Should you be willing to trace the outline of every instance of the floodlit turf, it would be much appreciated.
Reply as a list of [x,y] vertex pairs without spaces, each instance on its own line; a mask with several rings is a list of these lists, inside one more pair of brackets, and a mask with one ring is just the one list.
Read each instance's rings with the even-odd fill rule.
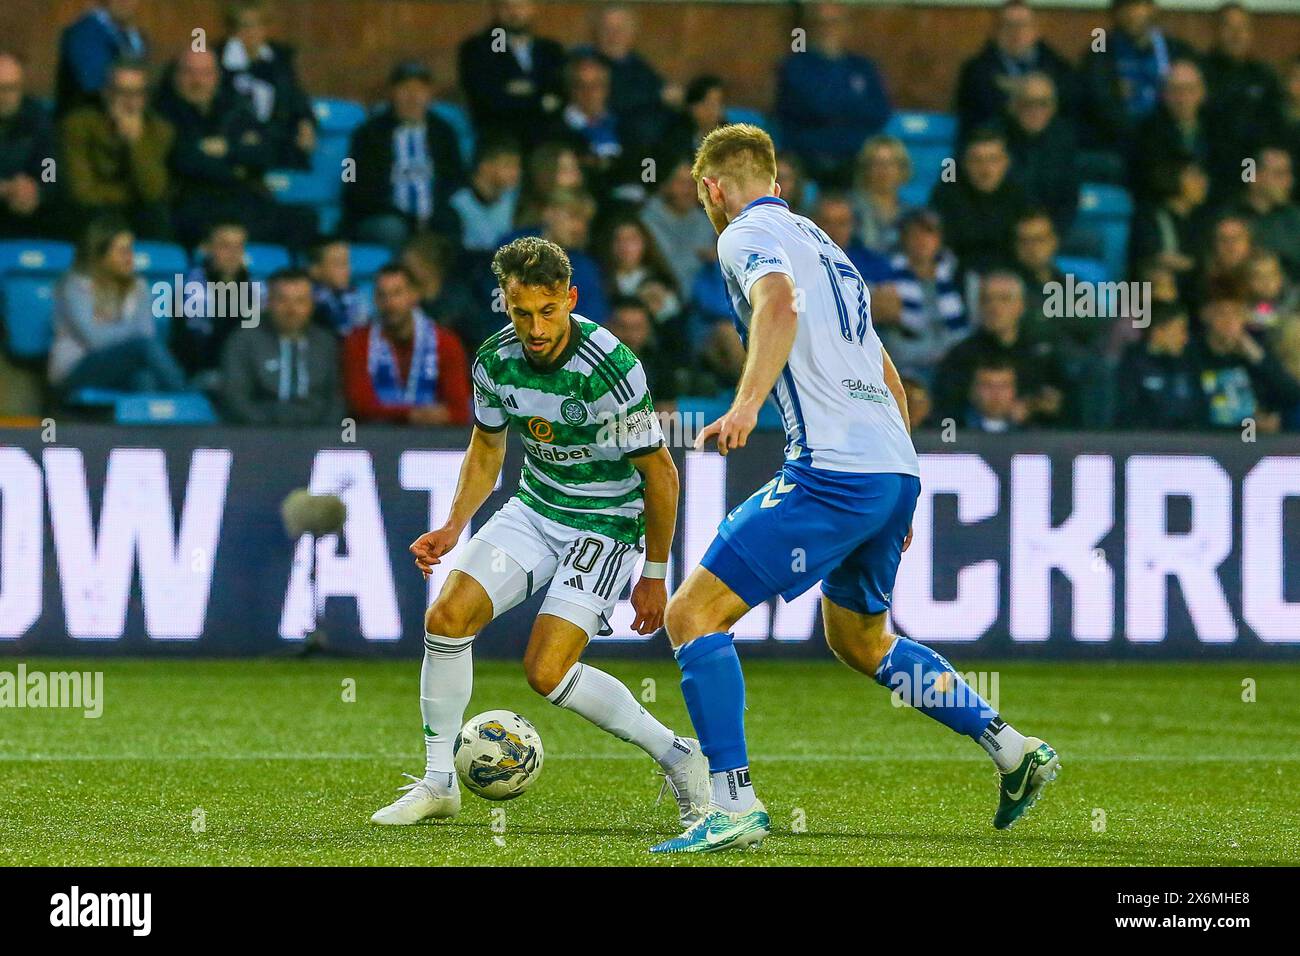
[[[546,746],[545,770],[535,789],[514,803],[494,804],[467,795],[461,816],[449,823],[390,829],[368,824],[369,814],[395,797],[401,771],[422,772],[423,750],[416,696],[418,662],[318,661],[27,661],[28,670],[103,669],[105,712],[97,721],[59,710],[0,710],[0,864],[639,864],[643,865],[1228,864],[1295,863],[1300,857],[1300,666],[1276,664],[1015,664],[996,667],[1002,712],[1019,728],[1047,738],[1062,755],[1062,774],[1031,813],[1008,833],[990,826],[996,798],[991,764],[975,745],[912,711],[892,707],[886,692],[835,663],[748,662],[748,726],[754,777],[776,829],[760,850],[700,857],[651,858],[645,848],[675,831],[670,801],[654,806],[658,785],[647,757],[532,694],[515,662],[478,661],[472,711],[512,707],[536,723]],[[675,728],[688,729],[673,663],[630,661],[605,665],[640,694],[653,680],[657,698],[646,706]],[[1257,702],[1242,701],[1245,678],[1256,681]],[[347,681],[355,681],[355,702],[344,701]],[[4,658],[0,670],[14,671],[17,660]]]

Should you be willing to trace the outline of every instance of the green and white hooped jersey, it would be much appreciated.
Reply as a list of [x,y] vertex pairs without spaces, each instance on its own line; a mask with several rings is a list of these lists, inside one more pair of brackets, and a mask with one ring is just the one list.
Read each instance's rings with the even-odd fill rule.
[[488,431],[499,431],[511,425],[521,436],[526,454],[516,497],[540,514],[565,525],[637,545],[644,531],[643,479],[629,459],[661,447],[663,438],[641,363],[610,331],[578,315],[571,315],[570,341],[553,366],[543,370],[530,363],[511,325],[492,336],[477,350],[473,370],[475,425]]

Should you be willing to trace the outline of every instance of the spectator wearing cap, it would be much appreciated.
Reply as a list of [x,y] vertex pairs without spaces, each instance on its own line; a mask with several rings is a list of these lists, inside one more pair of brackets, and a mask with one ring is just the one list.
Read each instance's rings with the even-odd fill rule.
[[963,149],[960,168],[954,181],[939,181],[931,194],[930,205],[941,217],[947,242],[964,270],[980,272],[1011,262],[1014,224],[1028,204],[1020,186],[1009,179],[1010,159],[1004,135],[996,129],[988,128],[972,133]]
[[174,131],[169,123],[148,106],[148,73],[143,64],[120,60],[111,67],[100,105],[79,107],[66,114],[61,125],[62,142],[69,202],[73,205],[72,219],[80,223],[108,213],[126,219],[138,237],[165,240],[172,236],[168,198],[170,183],[168,159],[174,144]]
[[819,182],[847,188],[851,183],[853,162],[866,139],[882,130],[893,110],[882,78],[873,60],[845,50],[849,34],[848,9],[835,3],[820,3],[810,7],[807,51],[790,53],[778,67],[775,112],[786,146],[801,156],[811,176]]
[[1155,22],[1158,12],[1155,0],[1111,0],[1112,28],[1106,32],[1107,41],[1103,49],[1095,49],[1092,43],[1084,50],[1080,68],[1082,122],[1084,126],[1082,141],[1100,148],[1110,148],[1126,154],[1136,127],[1157,108],[1165,81],[1173,62],[1194,57],[1194,51],[1183,42],[1166,34]]
[[1207,414],[1206,400],[1199,379],[1199,370],[1190,350],[1189,318],[1185,309],[1177,305],[1159,305],[1154,308],[1141,340],[1128,346],[1121,360],[1117,374],[1118,390],[1116,424],[1120,428],[1158,430],[1183,430],[1204,428]]
[[349,409],[360,421],[421,425],[466,425],[469,421],[470,384],[468,363],[464,348],[455,334],[436,325],[418,306],[418,290],[409,272],[401,265],[388,265],[377,274],[375,289],[376,321],[349,334],[343,345],[343,383]]
[[356,163],[355,180],[343,184],[344,231],[358,242],[377,243],[395,251],[413,234],[424,229],[454,233],[456,221],[448,212],[450,198],[463,183],[463,171],[455,134],[450,125],[429,110],[432,102],[432,74],[425,65],[412,61],[399,64],[390,75],[388,105],[356,129],[352,136],[349,155]]
[[1072,126],[1059,115],[1056,87],[1050,75],[1041,71],[1024,75],[1013,82],[1003,129],[1011,159],[1010,181],[1020,188],[1027,202],[1048,209],[1059,234],[1067,233],[1077,213],[1080,177],[1077,161],[1078,145]]
[[956,258],[944,246],[943,226],[937,214],[927,209],[915,209],[906,214],[900,224],[900,251],[891,256],[883,283],[899,300],[898,309],[883,312],[877,307],[879,295],[873,296],[873,314],[883,343],[902,373],[926,383],[931,381],[937,365],[953,346],[971,332],[959,280]]
[[48,232],[48,218],[45,214],[53,198],[48,186],[44,183],[46,163],[53,155],[53,136],[49,118],[38,102],[25,93],[25,68],[16,55],[0,50],[0,236],[35,236]]
[[537,5],[531,0],[493,0],[492,20],[487,29],[464,40],[458,50],[459,88],[464,91],[474,125],[480,135],[495,133],[516,134],[525,129],[539,141],[559,127],[559,114],[564,101],[564,67],[567,55],[558,42],[536,36],[533,29]]
[[269,281],[268,316],[256,326],[239,329],[227,341],[222,358],[221,397],[227,420],[237,424],[305,426],[339,425],[345,409],[340,381],[337,338],[331,331],[311,322],[314,308],[311,277],[304,271],[289,268],[273,275]]
[[1052,81],[1059,100],[1060,111],[1067,117],[1072,116],[1077,100],[1077,81],[1073,67],[1042,38],[1035,12],[1025,0],[1009,0],[1000,7],[993,34],[979,53],[964,63],[960,71],[955,99],[955,108],[959,121],[959,140],[980,127],[997,121],[1004,115],[1009,96],[1017,81],[1032,73],[1046,74]]
[[100,92],[108,78],[109,67],[119,59],[144,60],[150,51],[147,39],[136,23],[140,0],[106,0],[96,4],[62,32],[59,45],[59,61],[56,82],[56,112],[61,115],[79,106],[97,104]]
[[223,84],[246,100],[261,126],[274,154],[274,166],[307,169],[316,146],[316,123],[311,102],[298,79],[295,50],[290,45],[271,39],[268,30],[270,0],[227,0],[224,17],[227,35],[218,46],[217,52],[222,68]]
[[905,144],[895,136],[879,135],[868,140],[863,146],[858,158],[856,183],[852,195],[857,225],[857,236],[864,246],[878,253],[892,254],[899,246],[899,223],[912,207],[901,199],[900,190],[912,177],[912,165]]
[[1049,341],[1033,338],[1022,327],[1025,301],[1023,283],[1014,272],[994,271],[982,277],[979,294],[980,324],[978,329],[951,348],[940,364],[933,380],[937,415],[962,421],[976,367],[990,360],[1010,361],[1015,367],[1019,393],[1025,405],[1027,422],[1042,425],[1058,423],[1063,417],[1069,384],[1060,360]]

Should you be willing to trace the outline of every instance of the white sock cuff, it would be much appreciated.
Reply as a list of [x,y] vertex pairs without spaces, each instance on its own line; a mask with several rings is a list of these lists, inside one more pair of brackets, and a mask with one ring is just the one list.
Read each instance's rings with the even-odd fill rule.
[[549,702],[562,707],[578,683],[585,666],[580,662],[575,662],[573,666],[569,669],[556,686],[546,697]]
[[451,638],[426,632],[424,640],[426,652],[447,657],[456,657],[472,648],[475,638],[471,637],[465,638]]

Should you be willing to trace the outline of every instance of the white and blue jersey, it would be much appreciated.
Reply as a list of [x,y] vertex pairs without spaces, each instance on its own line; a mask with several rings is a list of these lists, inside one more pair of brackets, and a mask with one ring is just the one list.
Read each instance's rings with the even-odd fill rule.
[[860,614],[880,614],[890,607],[894,581],[920,489],[918,460],[902,415],[884,380],[882,347],[871,321],[869,293],[861,276],[844,253],[814,222],[794,214],[775,196],[751,202],[720,235],[717,250],[743,339],[753,316],[748,297],[756,280],[775,271],[792,277],[799,320],[792,352],[773,391],[787,430],[786,460],[776,476],[727,515],[701,563],[751,607],[778,594],[789,602],[820,580],[827,599]]
[[919,474],[918,460],[902,416],[885,383],[881,343],[871,321],[870,294],[863,279],[842,250],[811,220],[793,213],[782,199],[766,196],[751,203],[723,230],[718,241],[719,259],[742,339],[746,339],[752,313],[748,297],[756,280],[775,271],[789,276],[794,283],[799,310],[797,331],[791,354],[774,390],[788,439],[787,457],[830,472]]

